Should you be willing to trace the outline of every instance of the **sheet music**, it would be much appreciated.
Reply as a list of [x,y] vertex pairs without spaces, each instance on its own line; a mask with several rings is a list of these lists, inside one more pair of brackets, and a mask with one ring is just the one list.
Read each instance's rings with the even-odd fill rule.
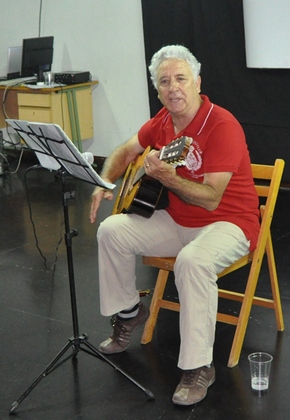
[[116,185],[104,181],[86,160],[59,125],[45,123],[31,122],[20,120],[6,119],[7,123],[11,125],[32,151],[34,151],[41,165],[50,170],[58,170],[62,167],[71,175],[77,178],[96,185],[112,190]]

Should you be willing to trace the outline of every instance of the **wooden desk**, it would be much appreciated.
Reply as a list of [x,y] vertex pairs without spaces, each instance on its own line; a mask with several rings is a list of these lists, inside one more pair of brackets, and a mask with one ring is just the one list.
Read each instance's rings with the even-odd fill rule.
[[[82,151],[82,140],[93,137],[92,86],[99,83],[96,81],[86,83],[59,87],[39,89],[32,89],[23,85],[19,86],[9,87],[9,91],[6,91],[5,112],[9,118],[12,118],[36,122],[53,123],[60,125],[79,150]],[[0,128],[6,126],[5,120],[1,105],[0,120]],[[2,105],[3,103],[3,97],[6,86],[0,86],[0,99]]]

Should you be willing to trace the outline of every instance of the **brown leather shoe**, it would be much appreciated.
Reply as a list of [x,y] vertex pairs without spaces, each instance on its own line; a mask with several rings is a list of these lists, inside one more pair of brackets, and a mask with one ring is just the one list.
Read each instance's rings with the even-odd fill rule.
[[113,328],[113,334],[106,340],[99,345],[99,350],[103,353],[108,354],[119,353],[125,351],[128,347],[130,343],[131,338],[136,329],[140,326],[145,323],[145,322],[149,316],[149,309],[139,302],[139,309],[138,314],[134,317],[128,320],[124,320],[117,316],[113,317],[111,321]]
[[215,369],[213,365],[210,367],[203,367],[191,370],[187,370],[183,371],[183,374],[180,382],[177,387],[173,396],[172,400],[175,404],[182,405],[191,405],[199,402],[206,397],[208,387],[214,383],[215,379]]

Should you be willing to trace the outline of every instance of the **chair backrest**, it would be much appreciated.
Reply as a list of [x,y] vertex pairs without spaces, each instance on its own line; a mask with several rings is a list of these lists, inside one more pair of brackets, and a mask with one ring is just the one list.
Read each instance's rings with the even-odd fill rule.
[[274,165],[251,164],[252,172],[255,183],[256,191],[260,197],[268,197],[271,191],[270,190],[271,188],[276,190],[280,185],[284,167],[285,163],[283,159],[276,159]]
[[274,165],[251,164],[252,172],[255,183],[256,190],[260,199],[266,198],[265,204],[261,204],[260,209],[262,218],[261,219],[261,225],[259,237],[258,236],[257,250],[261,250],[261,257],[265,248],[271,225],[275,208],[280,186],[285,163],[283,159],[276,159]]
[[261,266],[263,256],[265,252],[267,240],[271,240],[270,229],[276,204],[280,186],[285,163],[283,159],[276,159],[274,165],[255,164],[251,164],[252,172],[255,184],[255,187],[260,200],[260,204],[261,224],[255,251],[240,259],[219,273],[219,278],[220,278],[253,261],[254,261],[254,265],[251,269],[255,270],[257,265]]

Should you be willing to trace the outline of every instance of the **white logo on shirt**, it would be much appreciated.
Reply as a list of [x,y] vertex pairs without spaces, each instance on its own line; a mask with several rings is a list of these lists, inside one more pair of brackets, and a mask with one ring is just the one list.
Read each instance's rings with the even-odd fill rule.
[[202,164],[202,159],[201,154],[202,156],[202,151],[201,151],[198,143],[194,140],[192,140],[192,142],[189,148],[189,151],[186,157],[185,162],[187,168],[191,173],[192,176],[197,178],[198,177],[203,176],[202,174],[200,175],[195,174],[195,172],[199,170],[201,168]]

